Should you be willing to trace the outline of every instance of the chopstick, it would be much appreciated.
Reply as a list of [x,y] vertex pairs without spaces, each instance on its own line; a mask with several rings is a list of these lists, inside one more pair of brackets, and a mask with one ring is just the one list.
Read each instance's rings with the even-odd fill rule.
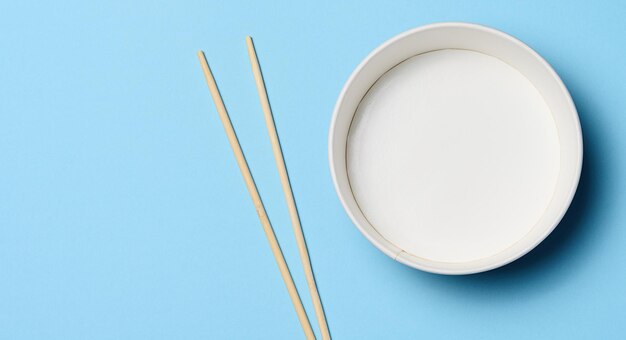
[[268,132],[286,201],[300,256],[313,304],[316,316],[321,332],[323,340],[331,339],[328,326],[313,272],[299,216],[282,151],[268,97],[260,66],[252,38],[249,35],[246,39],[247,48],[254,77]]
[[199,51],[198,56],[213,100],[239,167],[252,200],[273,254],[288,292],[296,311],[297,315],[307,339],[316,339],[302,303],[275,234],[271,225],[262,201],[242,150],[218,88],[203,51]]

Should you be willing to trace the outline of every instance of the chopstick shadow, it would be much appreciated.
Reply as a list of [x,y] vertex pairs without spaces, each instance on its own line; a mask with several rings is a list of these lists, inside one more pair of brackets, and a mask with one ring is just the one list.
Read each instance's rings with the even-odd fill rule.
[[[534,293],[558,287],[558,283],[563,281],[570,274],[577,269],[578,260],[584,257],[591,244],[589,235],[600,231],[598,225],[590,223],[600,212],[602,206],[596,203],[604,190],[603,184],[598,179],[605,175],[606,170],[598,159],[604,151],[602,136],[590,119],[584,119],[594,112],[589,98],[580,96],[575,101],[581,121],[584,148],[583,165],[578,188],[569,210],[554,231],[536,248],[521,258],[503,267],[482,273],[463,276],[449,276],[425,273],[415,270],[420,280],[431,281],[433,289],[445,289],[446,293],[461,294],[465,297],[472,296],[479,298],[490,297],[495,299],[499,295],[518,295],[524,291]],[[577,98],[572,91],[572,98]]]

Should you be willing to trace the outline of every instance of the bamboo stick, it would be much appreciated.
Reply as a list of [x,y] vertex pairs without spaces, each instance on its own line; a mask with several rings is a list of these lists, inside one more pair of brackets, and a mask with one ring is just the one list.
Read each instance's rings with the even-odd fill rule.
[[250,195],[274,256],[282,277],[294,306],[299,320],[307,339],[316,339],[298,293],[277,239],[271,225],[262,201],[233,127],[222,99],[218,88],[206,59],[204,52],[199,51],[198,55],[209,89],[230,144]]
[[247,48],[253,73],[267,128],[281,182],[297,244],[306,279],[314,307],[315,312],[321,332],[323,340],[330,340],[330,334],[323,307],[314,276],[306,242],[304,237],[298,212],[287,171],[285,162],[277,132],[260,66],[252,39],[249,35],[246,39]]

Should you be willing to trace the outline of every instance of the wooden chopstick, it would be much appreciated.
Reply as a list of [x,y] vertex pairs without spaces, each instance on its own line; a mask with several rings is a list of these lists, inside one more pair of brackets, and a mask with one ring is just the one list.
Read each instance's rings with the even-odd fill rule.
[[239,167],[263,228],[271,249],[296,311],[297,315],[307,339],[316,339],[291,275],[277,239],[271,225],[262,201],[233,127],[218,88],[203,51],[199,51],[198,56],[213,100]]
[[249,35],[246,39],[247,48],[254,77],[256,86],[263,111],[268,132],[286,201],[300,256],[319,326],[321,330],[323,340],[331,339],[328,326],[313,272],[297,208],[293,194],[285,162],[277,132],[260,66],[252,39]]

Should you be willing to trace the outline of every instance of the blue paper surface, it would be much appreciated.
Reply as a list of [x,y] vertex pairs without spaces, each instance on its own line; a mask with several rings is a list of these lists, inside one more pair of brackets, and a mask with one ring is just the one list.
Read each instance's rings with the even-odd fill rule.
[[[247,57],[244,37],[254,36],[331,331],[335,339],[616,339],[626,337],[626,85],[626,6],[618,2],[558,1],[499,2],[495,1],[325,1],[307,2],[171,1],[76,1],[54,2],[14,1],[0,3],[0,339],[295,339],[304,337],[242,180],[202,76],[196,53],[201,48],[207,55],[314,328],[315,321]],[[372,49],[398,33],[420,25],[443,21],[467,21],[498,28],[526,42],[550,62],[568,87],[578,108],[584,135],[585,155],[581,185],[569,213],[553,234],[529,255],[499,270],[473,276],[451,277],[423,273],[396,263],[371,246],[347,218],[335,194],[327,165],[327,132],[335,100],[352,70]]]

